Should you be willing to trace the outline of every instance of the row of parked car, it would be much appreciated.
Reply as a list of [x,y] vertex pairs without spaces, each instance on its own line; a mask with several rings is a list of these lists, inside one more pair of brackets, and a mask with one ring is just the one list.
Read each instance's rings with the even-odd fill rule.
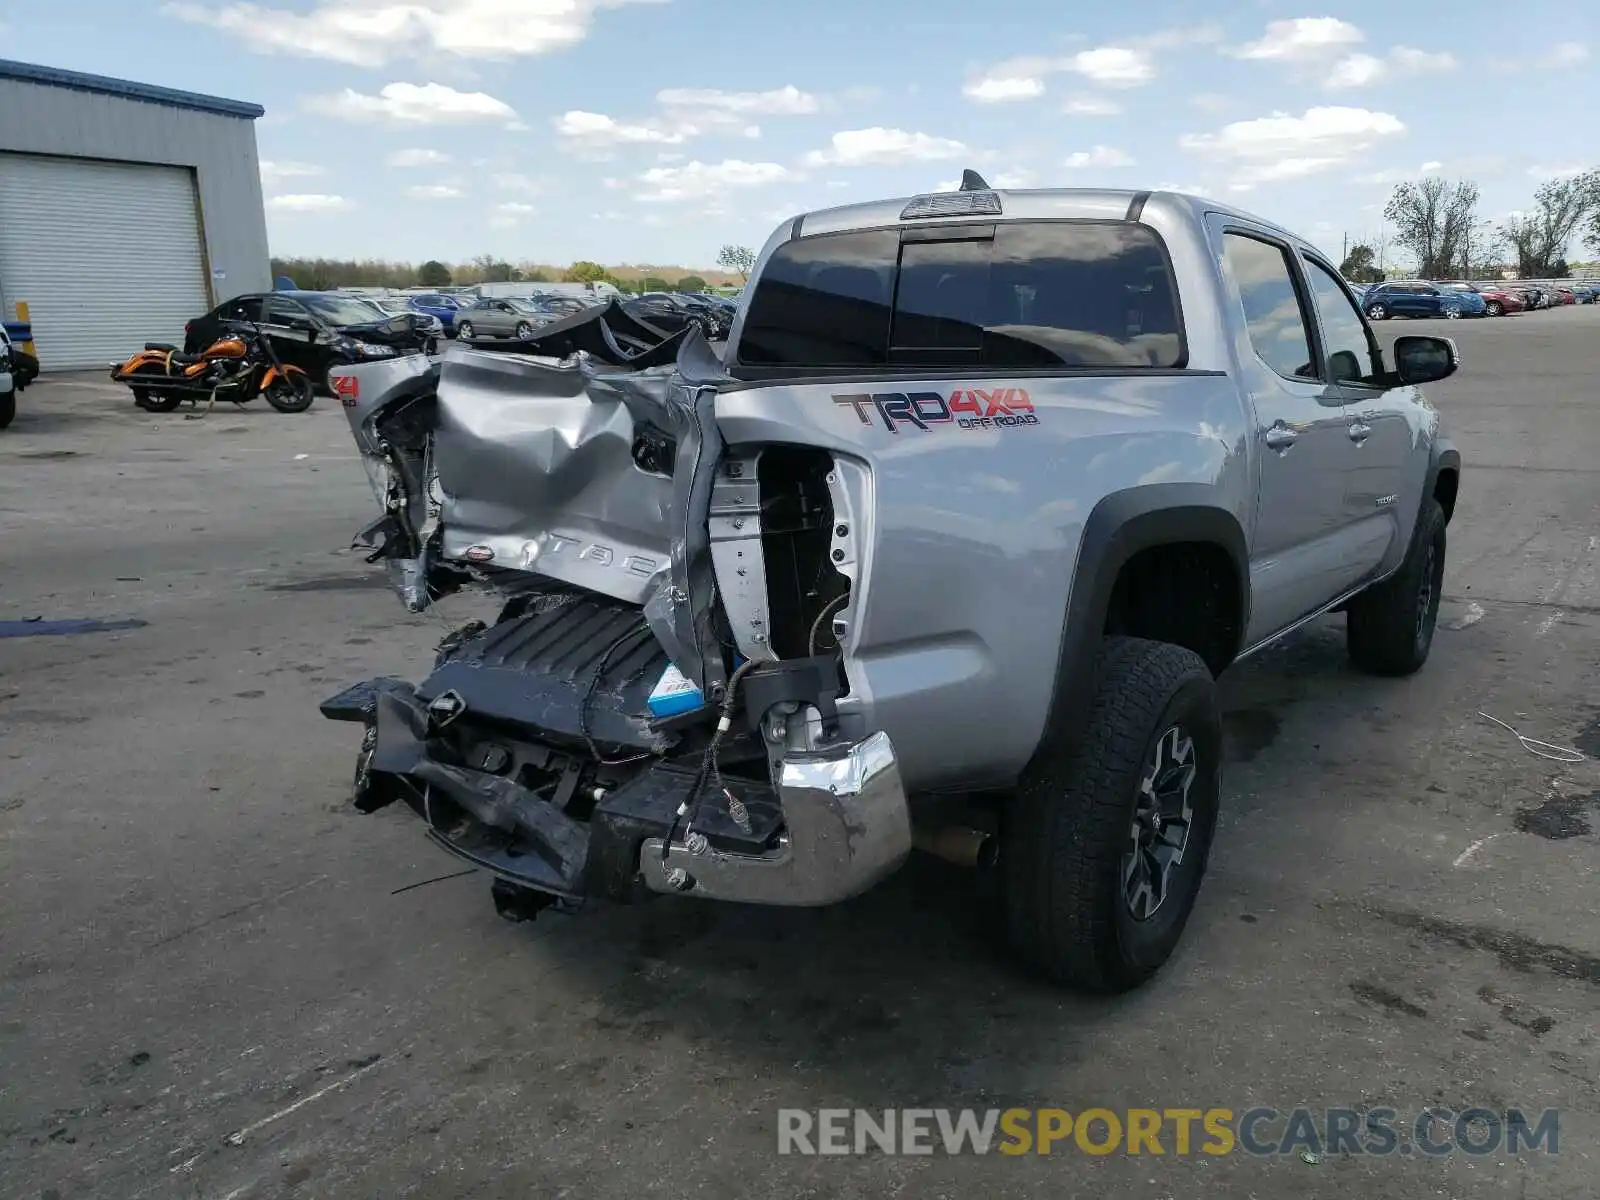
[[1600,284],[1576,282],[1570,283],[1489,282],[1404,280],[1367,285],[1351,284],[1352,290],[1370,320],[1381,320],[1397,317],[1442,317],[1448,319],[1494,316],[1575,304],[1593,304],[1600,295]]
[[[505,297],[458,296],[442,293],[380,295],[286,289],[235,297],[185,324],[184,353],[196,355],[230,333],[256,329],[269,338],[280,360],[306,371],[320,391],[327,393],[329,371],[334,367],[409,353],[434,352],[442,338],[456,338],[465,342],[527,338],[540,328],[610,300],[609,296],[591,300],[552,294]],[[712,341],[729,336],[736,304],[721,296],[649,292],[619,302],[630,315],[667,335],[695,325]]]
[[[358,297],[392,316],[413,313],[430,323],[426,327],[433,336],[456,337],[465,340],[523,338],[542,326],[575,314],[605,298],[587,302],[570,296],[531,291],[525,296],[462,296],[445,293],[399,294]],[[621,305],[630,315],[670,334],[694,324],[710,339],[726,338],[731,328],[735,304],[719,295],[651,292],[621,300]]]

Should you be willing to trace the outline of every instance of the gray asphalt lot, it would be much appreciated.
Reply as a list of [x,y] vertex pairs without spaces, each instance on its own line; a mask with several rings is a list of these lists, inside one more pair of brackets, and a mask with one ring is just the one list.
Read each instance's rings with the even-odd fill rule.
[[[1595,376],[1600,307],[1449,324],[1467,360],[1462,375],[1431,390],[1465,457],[1440,633],[1425,671],[1398,683],[1358,677],[1344,663],[1342,618],[1332,618],[1225,677],[1231,759],[1213,867],[1182,951],[1152,987],[1116,1001],[1086,1000],[1022,977],[1005,958],[985,891],[961,870],[922,860],[870,895],[831,911],[780,913],[675,900],[512,926],[496,918],[482,875],[396,891],[455,869],[399,811],[361,817],[345,804],[356,738],[316,712],[324,695],[377,672],[416,677],[445,627],[480,614],[480,600],[447,600],[440,616],[410,617],[346,544],[373,509],[338,408],[326,399],[298,418],[265,409],[150,417],[104,380],[49,380],[28,391],[0,447],[0,618],[133,618],[143,627],[77,636],[0,639],[0,1196],[46,1198],[798,1196],[1592,1198],[1600,1171],[1600,837],[1600,405]],[[778,1157],[779,1107],[1087,1107],[1423,1107],[1561,1109],[1559,1154],[1358,1157],[1138,1156]],[[1479,711],[1589,757],[1572,764],[1537,756]],[[1380,325],[1386,339],[1445,322]]]

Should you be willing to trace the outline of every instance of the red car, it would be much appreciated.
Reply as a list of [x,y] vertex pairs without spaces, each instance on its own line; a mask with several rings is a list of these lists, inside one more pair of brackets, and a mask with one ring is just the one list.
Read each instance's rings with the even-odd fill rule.
[[1552,304],[1571,305],[1576,303],[1576,297],[1573,291],[1568,287],[1556,287]]
[[1485,285],[1472,287],[1484,298],[1487,316],[1500,316],[1524,311],[1527,307],[1525,299],[1521,293],[1497,287]]

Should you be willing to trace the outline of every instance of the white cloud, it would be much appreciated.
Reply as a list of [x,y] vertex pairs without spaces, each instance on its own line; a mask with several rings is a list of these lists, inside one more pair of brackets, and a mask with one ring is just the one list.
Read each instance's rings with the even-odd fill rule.
[[1443,162],[1436,160],[1431,160],[1420,165],[1419,172],[1423,174],[1437,174],[1443,169]]
[[1448,52],[1430,52],[1402,46],[1393,49],[1385,59],[1362,53],[1353,54],[1339,60],[1324,81],[1324,87],[1333,90],[1362,87],[1390,78],[1455,70],[1460,63]]
[[841,166],[893,165],[915,162],[944,160],[960,157],[968,153],[968,148],[960,141],[892,128],[872,127],[866,129],[842,131],[832,136],[829,148],[808,153],[805,160],[808,166],[836,165]]
[[1397,168],[1387,169],[1361,174],[1354,177],[1355,183],[1387,186],[1393,186],[1403,182],[1413,181],[1419,176],[1439,174],[1444,170],[1444,163],[1437,160],[1431,160],[1421,164],[1414,169]]
[[1347,163],[1387,140],[1405,133],[1405,125],[1391,114],[1350,107],[1312,107],[1299,117],[1280,112],[1267,117],[1231,123],[1215,133],[1185,135],[1178,140],[1183,149],[1234,165],[1238,172],[1233,185],[1236,190],[1247,190],[1257,184],[1305,177]]
[[1568,41],[1558,44],[1544,61],[1546,65],[1554,67],[1574,66],[1587,62],[1591,54],[1584,43]]
[[283,162],[264,160],[259,163],[259,172],[263,183],[269,186],[287,179],[312,177],[324,174],[326,169],[318,165],[296,162]]
[[1069,169],[1094,168],[1115,168],[1135,165],[1135,160],[1126,152],[1117,148],[1096,144],[1091,150],[1074,152],[1065,159],[1063,165]]
[[1295,62],[1320,59],[1343,51],[1364,41],[1364,36],[1360,29],[1349,23],[1332,17],[1315,17],[1270,21],[1261,38],[1237,48],[1233,53],[1243,59]]
[[1191,105],[1203,112],[1214,114],[1221,113],[1233,105],[1232,99],[1225,95],[1217,93],[1199,93],[1190,98]]
[[459,199],[466,194],[457,186],[445,184],[434,184],[432,185],[414,185],[407,189],[408,195],[415,199],[432,200]]
[[506,190],[529,192],[537,192],[542,190],[542,185],[540,180],[528,174],[515,172],[498,172],[492,175],[492,180],[497,187]]
[[523,218],[536,212],[534,206],[518,202],[506,202],[495,205],[491,211],[489,224],[492,229],[511,229],[517,227]]
[[312,98],[304,105],[312,111],[351,121],[433,125],[487,122],[515,123],[516,114],[510,106],[486,93],[460,91],[445,85],[430,83],[420,85],[396,82],[386,85],[374,96],[347,88],[336,94]]
[[671,202],[718,195],[726,188],[770,185],[791,178],[790,172],[780,164],[768,162],[750,162],[729,159],[718,163],[705,163],[695,160],[679,166],[661,166],[648,169],[638,177],[645,189],[635,194],[634,199],[644,202]]
[[693,134],[693,130],[665,128],[658,124],[640,124],[620,122],[607,115],[573,109],[554,120],[554,126],[559,136],[580,144],[580,148],[593,149],[630,144],[680,144]]
[[391,167],[406,168],[440,165],[450,162],[450,156],[436,150],[420,148],[412,148],[398,151],[390,155],[387,161]]
[[1152,190],[1203,195],[1205,190],[1200,184],[1194,183],[1163,181],[1156,184]]
[[1002,76],[988,76],[969,82],[963,89],[963,95],[980,103],[999,103],[1036,98],[1045,92],[1045,85],[1040,78],[1029,76],[1006,77]]
[[624,5],[631,0],[316,0],[306,12],[247,2],[208,4],[177,0],[162,7],[167,15],[234,35],[235,45],[255,51],[326,59],[363,67],[379,67],[396,60],[440,53],[467,59],[501,60],[538,55],[571,47],[586,39],[598,9]]
[[1105,86],[1116,87],[1133,87],[1147,83],[1155,77],[1155,68],[1150,54],[1146,50],[1115,46],[1106,46],[1083,51],[1073,55],[1067,61],[1067,69]]
[[761,92],[729,92],[713,89],[663,89],[656,94],[657,102],[667,108],[707,110],[741,116],[775,116],[812,114],[821,110],[818,98],[791,85],[782,88]]
[[742,130],[742,134],[745,138],[753,140],[760,138],[762,133],[761,128],[757,125],[752,124],[747,126]]
[[1121,113],[1122,109],[1120,105],[1106,98],[1095,96],[1080,96],[1069,99],[1063,106],[1062,111],[1065,115],[1090,117],[1099,116],[1113,116]]
[[1532,178],[1543,181],[1565,179],[1571,178],[1584,174],[1589,168],[1580,164],[1555,167],[1535,166],[1529,168],[1527,174]]
[[320,194],[290,194],[272,197],[265,202],[269,210],[280,212],[309,213],[329,212],[341,210],[351,207],[350,202],[338,195]]

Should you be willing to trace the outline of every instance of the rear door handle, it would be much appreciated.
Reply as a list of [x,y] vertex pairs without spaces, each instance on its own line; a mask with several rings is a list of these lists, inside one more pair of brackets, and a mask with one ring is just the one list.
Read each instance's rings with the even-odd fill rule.
[[1358,444],[1364,442],[1370,435],[1372,431],[1371,427],[1358,419],[1349,425],[1348,430],[1350,439]]
[[1298,432],[1293,429],[1283,425],[1276,425],[1269,428],[1264,435],[1264,440],[1267,446],[1275,450],[1286,450],[1294,445],[1298,439]]

